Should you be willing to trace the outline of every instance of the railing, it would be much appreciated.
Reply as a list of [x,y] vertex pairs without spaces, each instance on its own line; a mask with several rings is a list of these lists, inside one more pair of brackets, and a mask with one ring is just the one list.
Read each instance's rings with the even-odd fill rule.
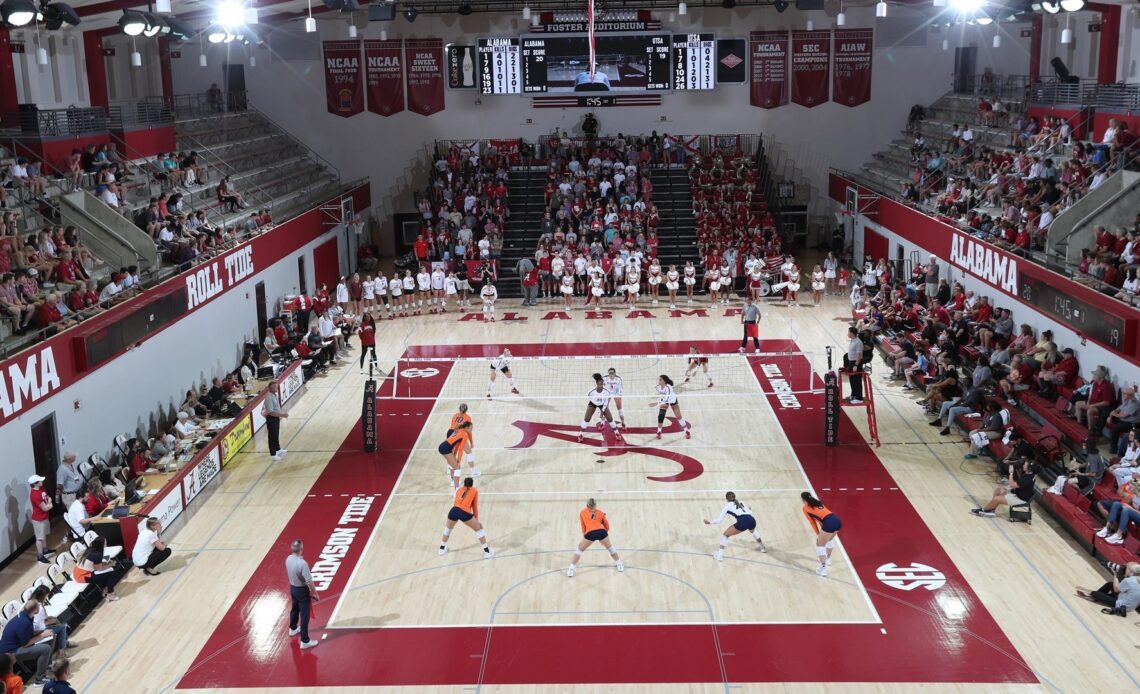
[[17,129],[24,134],[52,137],[71,136],[102,132],[108,130],[108,120],[106,111],[100,107],[76,107],[65,109],[41,109],[34,104],[21,104],[18,111],[0,114],[0,122],[8,129]]
[[1027,93],[1027,102],[1037,106],[1062,106],[1072,108],[1077,108],[1092,103],[1098,90],[1098,86],[1095,80],[1071,78],[1070,80],[1057,80],[1045,82],[1039,82],[1030,86]]
[[164,99],[166,105],[179,117],[216,115],[231,112],[247,111],[249,105],[248,92],[241,91],[224,92],[220,91],[212,94],[208,92],[176,95]]
[[1025,98],[1027,88],[1030,82],[1028,75],[1005,75],[989,72],[985,72],[977,74],[954,73],[951,77],[952,81],[952,92],[956,94],[992,97],[1015,100],[1021,100]]
[[278,123],[268,116],[265,112],[260,110],[249,100],[248,100],[244,92],[241,95],[243,105],[241,110],[247,110],[255,111],[257,115],[278,130],[287,138],[307,152],[308,156],[312,158],[334,173],[338,183],[342,178],[341,173],[338,167],[315,150],[294,136],[289,130]]
[[166,126],[174,123],[173,111],[160,99],[148,99],[148,100],[114,103],[108,108],[108,120],[110,129],[119,130],[143,127]]

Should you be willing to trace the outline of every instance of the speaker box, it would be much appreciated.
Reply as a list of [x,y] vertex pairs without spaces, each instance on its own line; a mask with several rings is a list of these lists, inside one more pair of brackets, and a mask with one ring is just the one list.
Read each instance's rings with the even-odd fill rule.
[[395,16],[396,8],[396,2],[391,3],[381,2],[368,5],[368,21],[393,21]]
[[824,9],[825,0],[796,0],[796,8],[801,11],[815,11]]

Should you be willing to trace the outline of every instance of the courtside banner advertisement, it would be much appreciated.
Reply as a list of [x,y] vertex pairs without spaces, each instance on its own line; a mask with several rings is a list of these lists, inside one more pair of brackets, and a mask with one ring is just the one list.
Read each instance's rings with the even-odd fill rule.
[[791,102],[808,107],[814,107],[829,100],[830,47],[831,43],[830,31],[792,31],[791,69]]
[[226,465],[239,452],[242,447],[252,439],[253,434],[252,419],[248,416],[242,416],[223,437],[220,444],[222,465]]
[[441,39],[413,39],[404,41],[407,102],[408,110],[422,115],[429,116],[444,109],[443,43]]
[[788,55],[789,33],[785,31],[758,31],[750,33],[749,52],[751,66],[750,87],[750,102],[753,106],[769,109],[788,104]]
[[322,43],[326,86],[327,108],[329,113],[343,117],[350,117],[361,113],[364,108],[364,93],[361,66],[361,49],[359,41],[327,41]]
[[404,82],[402,40],[367,40],[363,42],[367,91],[368,111],[387,117],[405,110]]
[[833,39],[833,51],[834,55],[832,100],[842,105],[852,107],[868,102],[871,96],[872,57],[873,45],[873,29],[835,29]]

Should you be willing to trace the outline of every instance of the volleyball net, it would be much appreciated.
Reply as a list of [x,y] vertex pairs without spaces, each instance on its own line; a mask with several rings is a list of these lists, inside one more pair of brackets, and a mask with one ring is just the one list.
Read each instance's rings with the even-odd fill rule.
[[[628,398],[655,398],[660,375],[668,377],[679,397],[736,397],[822,392],[822,380],[815,377],[827,367],[813,352],[730,352],[714,354],[587,356],[513,356],[510,363],[511,376],[522,397],[531,400],[583,400],[594,385],[593,374],[608,375],[611,368],[622,380],[622,396]],[[459,358],[401,358],[380,388],[378,398],[457,401],[485,397],[492,372],[490,357],[463,357]],[[510,394],[511,386],[505,373],[497,372],[491,395],[503,399],[520,397]],[[446,384],[425,393],[426,379],[446,375]]]

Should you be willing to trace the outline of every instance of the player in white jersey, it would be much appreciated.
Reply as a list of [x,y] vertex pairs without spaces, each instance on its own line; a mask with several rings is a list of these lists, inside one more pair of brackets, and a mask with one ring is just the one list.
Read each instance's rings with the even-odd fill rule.
[[446,276],[441,267],[436,267],[431,274],[432,304],[431,312],[445,312],[444,280]]
[[563,274],[560,283],[560,290],[564,299],[564,307],[566,311],[572,311],[572,301],[575,289],[575,277],[568,272]]
[[669,297],[669,309],[676,309],[677,291],[679,287],[679,280],[680,276],[675,265],[670,265],[666,275],[666,287]]
[[725,496],[727,503],[718,516],[713,520],[704,519],[704,524],[708,525],[721,523],[728,515],[734,519],[734,524],[725,529],[719,540],[719,545],[714,555],[717,561],[723,560],[724,550],[728,543],[730,537],[745,532],[749,532],[759,545],[760,551],[766,553],[766,548],[757,529],[757,523],[751,509],[745,504],[739,501],[733,492],[729,491]]
[[362,284],[362,290],[363,312],[371,315],[375,301],[375,282],[371,275],[366,275]]
[[400,275],[392,275],[392,280],[388,285],[388,291],[392,293],[392,301],[391,306],[393,313],[392,317],[401,316],[408,316],[404,311],[404,280],[400,279]]
[[389,286],[388,279],[382,274],[378,274],[374,282],[374,291],[376,298],[376,307],[378,315],[381,311],[380,305],[381,301],[390,319],[392,316],[392,306],[389,300]]
[[647,278],[648,292],[652,299],[652,305],[658,305],[659,293],[659,286],[661,282],[661,267],[656,258],[652,258],[648,267],[647,274]]
[[650,407],[658,407],[658,424],[656,434],[657,439],[661,438],[663,424],[667,410],[671,409],[673,413],[678,419],[681,426],[684,430],[686,439],[691,438],[691,424],[684,419],[680,409],[678,399],[674,390],[673,382],[667,375],[661,374],[655,389],[658,395],[657,403],[650,403]]
[[510,366],[513,358],[509,349],[505,349],[501,355],[492,359],[490,363],[491,372],[489,381],[487,387],[487,398],[491,400],[493,387],[498,373],[503,373],[507,378],[511,394],[520,395],[519,389],[518,391]]
[[626,301],[631,309],[636,307],[637,298],[640,292],[640,274],[634,265],[630,265],[625,278]]
[[483,304],[483,316],[485,321],[495,322],[495,303],[498,297],[497,289],[491,282],[487,282],[481,289],[480,294]]
[[693,304],[694,287],[696,283],[696,272],[695,267],[692,261],[687,261],[683,273],[683,280],[686,287],[687,297],[687,302],[689,305]]
[[[445,297],[442,301],[442,310],[446,313],[446,308],[447,300],[453,297],[457,297],[458,291],[458,283],[454,272],[450,272],[444,279],[444,291]],[[459,305],[458,299],[456,304]]]
[[616,369],[611,367],[603,379],[607,390],[616,405],[621,425],[624,429],[626,425],[622,400],[624,393],[624,386],[623,379],[617,374]]
[[713,267],[706,272],[706,279],[708,283],[709,295],[709,300],[712,307],[716,307],[720,304],[721,273],[719,268]]
[[[583,437],[596,411],[600,410],[602,418],[608,423],[618,440],[623,440],[618,427],[618,423],[614,421],[609,409],[610,393],[606,386],[601,374],[594,373],[595,388],[587,393],[588,402],[584,418],[581,423],[577,441],[582,443]],[[604,428],[604,424],[600,420],[598,426],[600,430]]]
[[417,289],[416,294],[416,303],[415,314],[419,315],[426,299],[430,310],[432,305],[431,296],[431,274],[422,268],[416,276]]
[[402,281],[403,289],[403,311],[401,315],[407,316],[411,311],[415,309],[415,281],[410,270],[407,270]]

